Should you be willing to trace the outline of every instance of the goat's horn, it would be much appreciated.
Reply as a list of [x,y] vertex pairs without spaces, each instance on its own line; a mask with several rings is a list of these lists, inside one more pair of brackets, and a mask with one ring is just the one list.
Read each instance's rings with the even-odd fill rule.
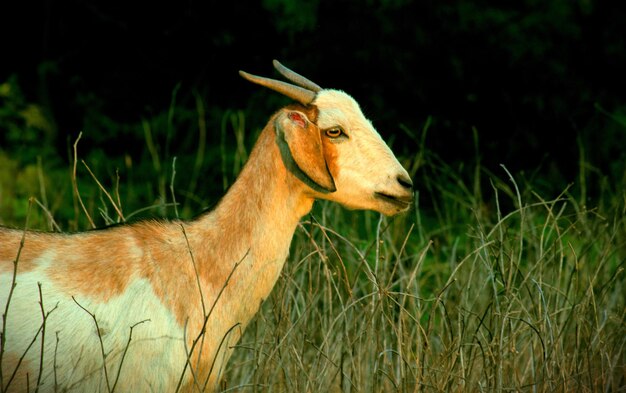
[[276,70],[285,77],[285,78],[298,85],[314,92],[318,92],[323,89],[320,86],[301,75],[284,66],[278,60],[273,60],[273,64]]
[[312,103],[316,95],[313,91],[284,82],[268,78],[258,76],[247,73],[243,71],[239,71],[239,74],[244,78],[253,83],[269,88],[295,100],[305,105]]

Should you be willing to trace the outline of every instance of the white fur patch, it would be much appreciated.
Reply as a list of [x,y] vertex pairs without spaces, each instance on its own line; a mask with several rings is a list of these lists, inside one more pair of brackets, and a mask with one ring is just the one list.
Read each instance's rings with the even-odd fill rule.
[[[36,335],[36,340],[27,353],[25,359],[30,368],[31,387],[36,383],[41,355],[41,333],[37,334],[43,320],[39,303],[38,282],[41,283],[45,310],[50,313],[46,323],[46,328],[42,382],[39,391],[50,392],[55,391],[55,350],[57,391],[95,392],[107,390],[102,354],[97,330],[93,318],[73,301],[70,294],[61,293],[47,282],[47,278],[38,270],[17,276],[18,280],[8,313],[6,352],[21,357]],[[171,378],[172,370],[182,370],[186,359],[183,341],[183,333],[170,312],[163,307],[146,280],[133,280],[124,293],[103,303],[77,297],[77,302],[96,316],[106,356],[106,362],[110,388],[118,377],[120,362],[130,334],[130,327],[144,320],[150,319],[134,327],[131,341],[124,359],[116,390],[124,392],[134,392],[145,391],[148,386],[155,392],[174,391],[179,379]],[[10,274],[2,274],[0,278],[0,288],[8,288],[11,278]],[[0,307],[4,310],[6,297],[2,290]],[[142,378],[137,378],[136,370],[141,370]]]

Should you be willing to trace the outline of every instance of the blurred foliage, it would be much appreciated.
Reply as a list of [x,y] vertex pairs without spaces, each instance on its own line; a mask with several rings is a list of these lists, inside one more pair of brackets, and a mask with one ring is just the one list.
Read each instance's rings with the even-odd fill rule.
[[[98,227],[143,217],[180,217],[189,218],[212,206],[232,183],[241,169],[256,135],[247,136],[243,111],[209,110],[200,95],[196,94],[195,108],[177,103],[177,88],[172,92],[170,108],[134,122],[119,122],[101,112],[98,98],[94,96],[80,97],[86,105],[84,113],[84,131],[70,137],[66,141],[65,152],[55,148],[52,121],[46,118],[40,106],[27,101],[21,93],[17,79],[13,77],[1,85],[0,124],[2,139],[0,146],[0,225],[22,226],[28,215],[30,228],[74,230],[90,228],[90,218]],[[214,130],[207,145],[207,124]],[[29,198],[35,207],[29,211]],[[86,208],[80,206],[79,195]],[[116,208],[123,212],[121,218]]]
[[50,144],[56,136],[56,127],[53,121],[41,105],[28,102],[21,90],[16,76],[12,75],[7,81],[1,81],[0,88],[0,129],[4,132],[0,133],[0,146],[6,146],[11,149],[12,155],[19,158],[25,162],[34,162],[36,157],[42,154],[51,155],[55,153]]
[[[7,222],[21,222],[27,197],[35,196],[70,228],[79,226],[76,201],[72,191],[73,146],[82,131],[77,148],[78,185],[102,224],[114,219],[102,203],[102,191],[86,169],[87,165],[108,191],[116,188],[131,204],[125,213],[148,206],[162,206],[146,214],[172,215],[170,184],[174,180],[180,211],[185,217],[215,203],[236,175],[256,135],[272,112],[289,100],[239,79],[237,69],[274,77],[269,62],[274,57],[323,86],[344,89],[353,95],[397,154],[409,161],[427,147],[448,165],[471,178],[475,161],[488,171],[502,174],[500,164],[541,184],[551,196],[574,183],[572,190],[589,199],[601,194],[600,184],[615,188],[626,176],[626,83],[625,6],[592,0],[522,1],[510,4],[481,1],[423,2],[407,0],[328,1],[265,0],[257,3],[226,2],[217,9],[211,1],[152,6],[148,16],[143,8],[91,1],[40,5],[13,4],[15,17],[6,21],[7,53],[22,53],[25,46],[32,49],[24,56],[8,56],[0,65],[0,217]],[[63,203],[51,197],[62,194]],[[428,122],[428,134],[420,133]]]
[[314,30],[317,20],[319,0],[296,1],[290,0],[263,0],[263,6],[273,15],[272,19],[278,32],[285,32],[292,34],[303,32],[310,32]]

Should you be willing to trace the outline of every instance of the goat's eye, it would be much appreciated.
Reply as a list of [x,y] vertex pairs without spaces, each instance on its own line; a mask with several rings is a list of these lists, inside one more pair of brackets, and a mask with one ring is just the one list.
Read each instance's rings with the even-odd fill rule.
[[339,127],[335,128],[328,129],[325,131],[325,135],[330,138],[337,138],[344,134],[343,130],[340,128]]

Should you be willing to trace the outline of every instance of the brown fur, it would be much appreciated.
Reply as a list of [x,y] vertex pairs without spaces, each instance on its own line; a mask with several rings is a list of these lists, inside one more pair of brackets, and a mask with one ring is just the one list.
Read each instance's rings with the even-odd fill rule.
[[300,112],[290,111],[288,116],[281,116],[278,120],[276,126],[280,134],[280,138],[284,139],[288,145],[289,153],[298,168],[310,179],[316,184],[329,191],[334,191],[335,187],[333,179],[326,166],[319,128],[316,127],[308,120],[301,119]]
[[25,359],[22,359],[21,365],[19,362],[21,357],[11,352],[5,352],[3,356],[2,366],[3,372],[3,383],[5,388],[14,371],[19,363],[19,367],[15,375],[6,393],[10,393],[27,392],[26,387],[34,388],[37,384],[38,370],[32,367],[30,363]]
[[322,138],[322,143],[325,161],[328,168],[333,178],[337,178],[340,172],[340,168],[337,163],[337,149],[333,142],[332,142],[327,138]]
[[105,231],[97,231],[85,234],[68,236],[63,237],[63,241],[57,243],[55,261],[46,270],[47,274],[53,282],[75,296],[82,296],[99,299],[99,301],[106,302],[113,296],[118,295],[124,291],[132,277],[129,273],[129,267],[133,266],[134,256],[129,254],[128,228],[121,227]]
[[24,231],[4,229],[0,228],[0,273],[12,271],[14,267],[13,263],[16,259],[19,251],[18,272],[22,273],[30,271],[37,267],[36,259],[42,255],[49,247],[49,235],[45,234],[41,235],[37,233],[27,232],[24,241],[24,245],[20,252],[20,244]]

